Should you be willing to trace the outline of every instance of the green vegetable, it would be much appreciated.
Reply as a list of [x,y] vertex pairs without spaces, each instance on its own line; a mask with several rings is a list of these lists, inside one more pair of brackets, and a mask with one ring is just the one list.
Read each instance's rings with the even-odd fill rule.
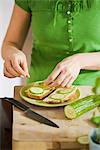
[[64,95],[60,94],[54,94],[50,96],[50,98],[56,100],[60,100],[64,99]]
[[89,140],[87,135],[82,135],[84,136],[81,136],[77,138],[77,142],[80,144],[87,145],[85,144],[89,144]]
[[72,92],[74,90],[72,89],[60,89],[62,90],[58,90],[57,93],[60,94],[68,94]]
[[100,78],[99,76],[96,80],[95,85],[93,89],[94,94],[100,94]]
[[64,109],[65,115],[67,118],[72,119],[76,118],[94,108],[100,105],[100,95],[90,95],[92,96],[88,96],[79,100],[76,101],[66,106],[65,107]]
[[91,118],[91,122],[98,126],[100,126],[100,116],[94,116]]
[[32,87],[29,89],[31,93],[36,94],[40,94],[44,92],[44,90],[42,88],[38,87]]

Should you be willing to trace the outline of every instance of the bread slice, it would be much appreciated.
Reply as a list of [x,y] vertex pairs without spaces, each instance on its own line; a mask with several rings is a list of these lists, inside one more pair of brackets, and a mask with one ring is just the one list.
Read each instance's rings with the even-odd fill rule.
[[51,88],[43,84],[45,83],[41,82],[39,83],[37,82],[33,83],[25,92],[26,96],[32,99],[41,100],[46,97],[53,92],[55,88]]
[[58,88],[51,94],[43,100],[44,102],[52,104],[57,104],[62,103],[67,101],[72,100],[77,98],[77,92],[78,88],[74,86],[68,88],[67,87],[65,88],[60,87],[62,88]]

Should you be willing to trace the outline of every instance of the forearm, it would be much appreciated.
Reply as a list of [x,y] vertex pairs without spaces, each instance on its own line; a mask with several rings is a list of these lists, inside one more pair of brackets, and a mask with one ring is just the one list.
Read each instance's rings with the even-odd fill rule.
[[92,70],[100,70],[100,52],[92,52],[90,53],[86,53],[78,54],[78,57],[81,65],[81,69]]
[[4,59],[8,56],[15,52],[17,52],[21,50],[23,46],[25,40],[30,26],[31,18],[31,14],[25,11],[16,5],[15,5],[11,19],[10,24],[9,24],[7,32],[2,46],[2,56]]

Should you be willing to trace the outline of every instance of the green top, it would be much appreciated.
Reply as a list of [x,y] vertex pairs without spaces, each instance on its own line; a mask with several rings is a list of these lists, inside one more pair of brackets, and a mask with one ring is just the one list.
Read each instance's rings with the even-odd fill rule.
[[[31,77],[28,80],[28,82],[32,82],[38,80],[44,80],[52,71],[58,62],[59,62],[66,57],[77,53],[94,52],[100,51],[100,0],[15,0],[17,5],[18,5],[26,11],[32,14],[31,22],[32,26],[32,32],[34,36],[34,44],[33,46],[31,59],[30,74]],[[79,75],[77,79],[75,80],[74,84],[79,85],[94,85],[94,82],[97,77],[100,76],[100,71],[96,71],[82,70]]]

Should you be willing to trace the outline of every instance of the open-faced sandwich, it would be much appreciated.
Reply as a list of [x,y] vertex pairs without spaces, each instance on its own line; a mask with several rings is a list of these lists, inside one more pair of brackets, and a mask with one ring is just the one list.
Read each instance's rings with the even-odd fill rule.
[[76,99],[78,96],[77,97],[77,92],[78,88],[76,86],[66,87],[62,88],[64,87],[58,87],[58,88],[46,86],[43,82],[34,82],[25,92],[26,96],[32,99],[38,100],[42,100],[43,102],[51,104],[56,104],[63,103],[67,101]]
[[51,88],[48,86],[47,86],[42,82],[35,82],[37,83],[33,83],[30,87],[31,88],[28,88],[25,92],[27,97],[34,99],[41,100],[46,97],[51,93],[53,92],[55,88]]
[[59,88],[56,89],[56,90],[43,100],[44,102],[52,104],[57,104],[62,103],[67,101],[72,100],[77,98],[77,92],[78,88],[74,86],[69,87],[61,88],[63,87]]

